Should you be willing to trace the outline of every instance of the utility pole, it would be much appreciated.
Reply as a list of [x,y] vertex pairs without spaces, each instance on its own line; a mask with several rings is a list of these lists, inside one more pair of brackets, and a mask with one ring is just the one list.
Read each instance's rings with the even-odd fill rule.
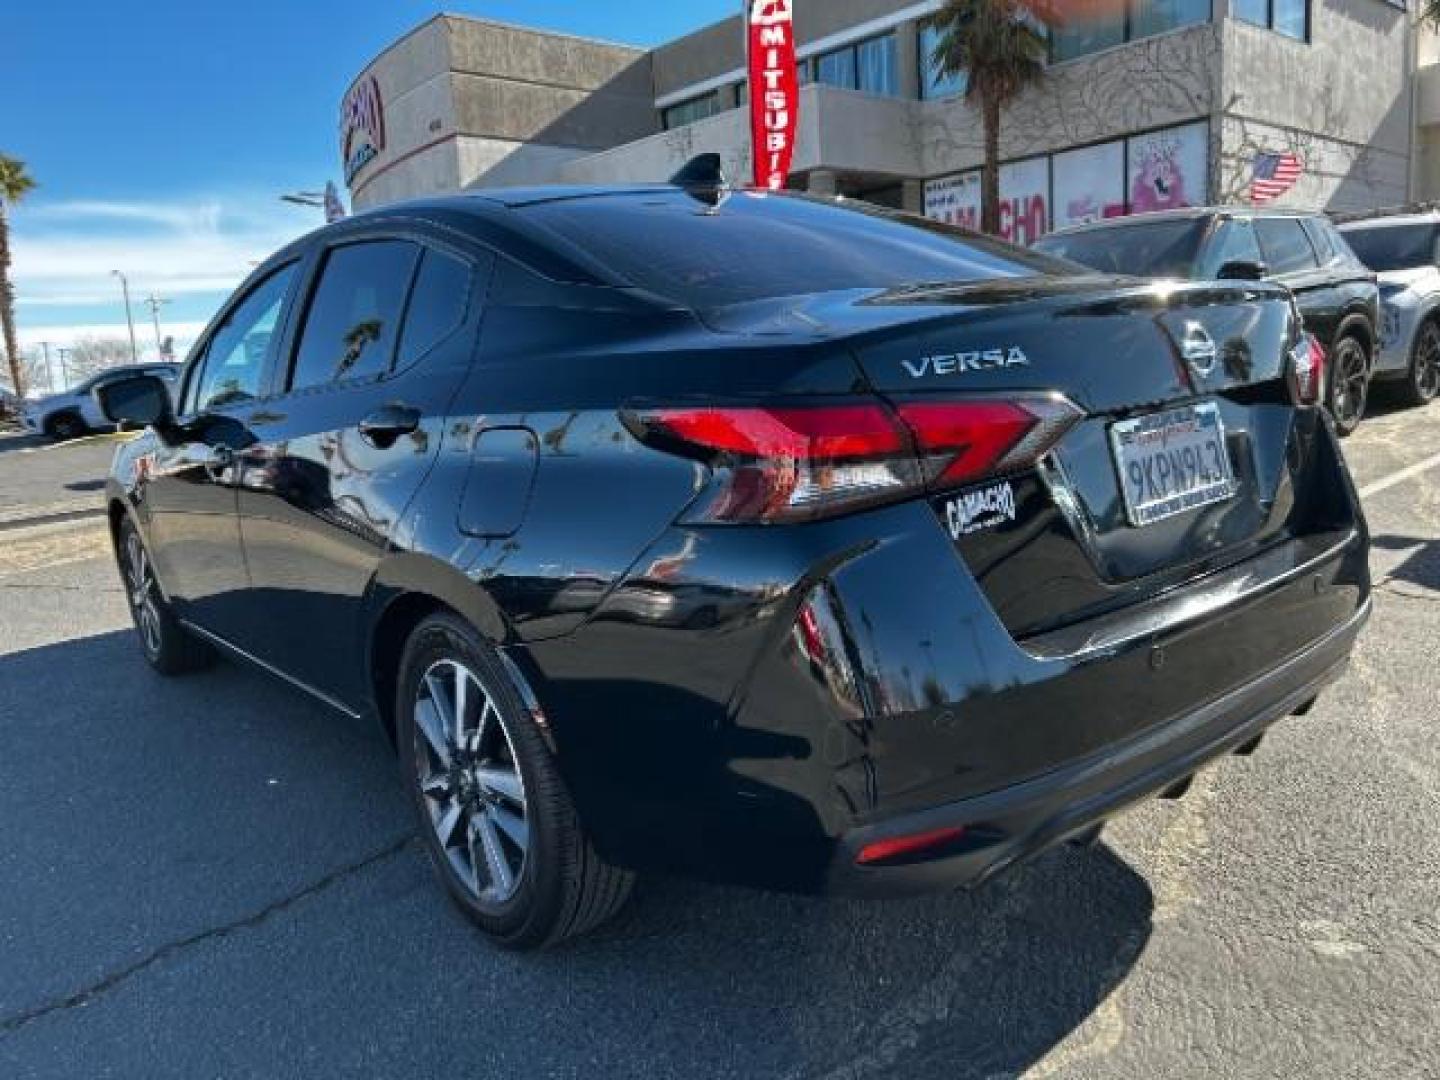
[[127,278],[125,274],[118,270],[113,270],[112,275],[119,278],[122,288],[130,340],[132,359],[132,363],[138,364],[138,349],[136,343],[135,332]]
[[171,302],[168,298],[158,298],[153,292],[142,302],[149,307],[152,315],[157,351],[157,359],[164,359],[164,351],[159,318],[159,311],[162,306]]
[[[47,341],[38,342],[42,348],[45,363],[46,377],[53,391],[54,389],[54,379],[53,370],[51,366],[50,353],[51,342]],[[66,388],[62,385],[62,389]]]
[[73,350],[69,348],[61,347],[57,349],[57,354],[60,362],[62,377],[62,381],[67,388],[69,385],[68,371],[66,361],[67,357]]

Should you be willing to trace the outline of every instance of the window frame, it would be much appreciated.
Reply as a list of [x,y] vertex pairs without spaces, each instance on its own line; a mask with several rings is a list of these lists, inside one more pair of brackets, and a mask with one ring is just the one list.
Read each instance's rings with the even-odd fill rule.
[[[231,297],[206,329],[185,363],[174,398],[179,419],[188,419],[213,413],[222,415],[269,398],[279,347],[287,340],[294,313],[297,286],[305,280],[311,253],[295,254],[259,268]],[[236,309],[246,302],[260,288],[278,274],[287,270],[296,271],[282,299],[282,310],[264,360],[256,398],[247,401],[205,410],[191,408],[191,393],[208,363],[210,349],[215,337],[229,322]]]
[[[291,299],[292,311],[304,311],[292,315],[280,352],[273,359],[267,400],[343,391],[384,382],[417,368],[431,353],[469,326],[486,305],[476,291],[487,288],[497,262],[505,257],[500,250],[478,239],[474,240],[476,251],[447,240],[428,229],[402,227],[336,236],[319,244],[307,255],[307,265],[295,295]],[[384,371],[367,377],[336,380],[295,389],[289,388],[306,320],[322,277],[329,253],[340,247],[395,240],[415,245],[418,250],[404,293],[398,320],[399,328],[391,354]],[[469,286],[463,316],[447,334],[409,364],[399,365],[399,351],[425,254],[430,251],[457,260],[469,269]]]

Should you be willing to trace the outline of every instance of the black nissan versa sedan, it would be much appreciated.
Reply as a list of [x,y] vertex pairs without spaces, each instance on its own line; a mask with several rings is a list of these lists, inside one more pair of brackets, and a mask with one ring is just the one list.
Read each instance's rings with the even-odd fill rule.
[[1223,207],[1165,211],[1109,220],[1058,231],[1036,241],[1035,250],[1075,261],[1100,272],[1125,273],[1154,278],[1269,280],[1292,290],[1306,330],[1313,332],[1326,352],[1328,379],[1326,402],[1341,436],[1350,435],[1364,418],[1378,352],[1379,290],[1375,274],[1361,262],[1331,221],[1325,215],[1265,208]]
[[497,941],[523,948],[591,929],[624,904],[635,871],[668,870],[776,889],[880,894],[975,885],[1060,840],[1093,840],[1106,819],[1146,796],[1177,793],[1212,758],[1251,750],[1274,720],[1305,711],[1343,666],[1370,608],[1366,527],[1329,418],[1316,407],[1321,361],[1284,289],[1257,282],[1164,285],[1079,273],[1071,265],[910,216],[805,196],[671,186],[496,191],[397,205],[323,229],[271,257],[232,298],[193,350],[175,409],[157,381],[135,377],[100,394],[108,416],[150,427],[118,452],[107,494],[116,547],[145,658],[166,675],[198,668],[220,651],[249,660],[344,713],[378,722],[392,741],[439,877],[462,908]]

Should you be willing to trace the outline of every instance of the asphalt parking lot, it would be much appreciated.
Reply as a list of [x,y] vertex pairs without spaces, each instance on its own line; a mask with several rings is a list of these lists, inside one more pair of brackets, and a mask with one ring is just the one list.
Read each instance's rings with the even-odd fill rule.
[[[111,451],[104,443],[47,451],[0,439],[0,577],[0,1077],[500,1076],[513,1077],[1407,1077],[1440,1075],[1440,680],[1440,407],[1379,415],[1346,445],[1375,533],[1376,612],[1351,671],[1307,717],[1282,722],[1253,758],[1220,761],[1178,802],[1146,804],[1121,819],[1095,850],[1058,849],[981,892],[884,903],[796,899],[667,880],[645,881],[623,917],[588,939],[542,956],[511,956],[486,946],[431,883],[383,741],[259,674],[229,665],[177,682],[153,676],[141,661],[99,522],[56,507],[93,491]],[[48,510],[18,526],[24,507]]]

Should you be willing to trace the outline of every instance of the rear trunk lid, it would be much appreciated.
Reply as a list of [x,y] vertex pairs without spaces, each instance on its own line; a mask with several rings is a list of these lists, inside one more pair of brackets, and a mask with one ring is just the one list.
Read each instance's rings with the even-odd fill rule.
[[[1290,350],[1298,339],[1298,322],[1289,293],[1271,285],[1245,283],[1147,283],[1118,277],[1017,279],[961,286],[924,286],[876,294],[837,294],[800,298],[761,316],[753,309],[745,320],[755,332],[803,324],[818,333],[845,336],[871,388],[894,402],[1037,392],[1060,392],[1086,414],[1034,471],[959,490],[933,492],[934,510],[1009,630],[1022,639],[1150,597],[1293,536],[1321,528],[1312,488],[1325,478],[1308,474],[1286,381]],[[1164,441],[1193,425],[1212,426],[1228,457],[1227,497],[1191,508],[1166,502],[1157,521],[1142,510],[1146,468],[1193,463],[1179,452],[1147,456],[1116,444],[1149,437]],[[1126,475],[1135,483],[1127,506]]]

